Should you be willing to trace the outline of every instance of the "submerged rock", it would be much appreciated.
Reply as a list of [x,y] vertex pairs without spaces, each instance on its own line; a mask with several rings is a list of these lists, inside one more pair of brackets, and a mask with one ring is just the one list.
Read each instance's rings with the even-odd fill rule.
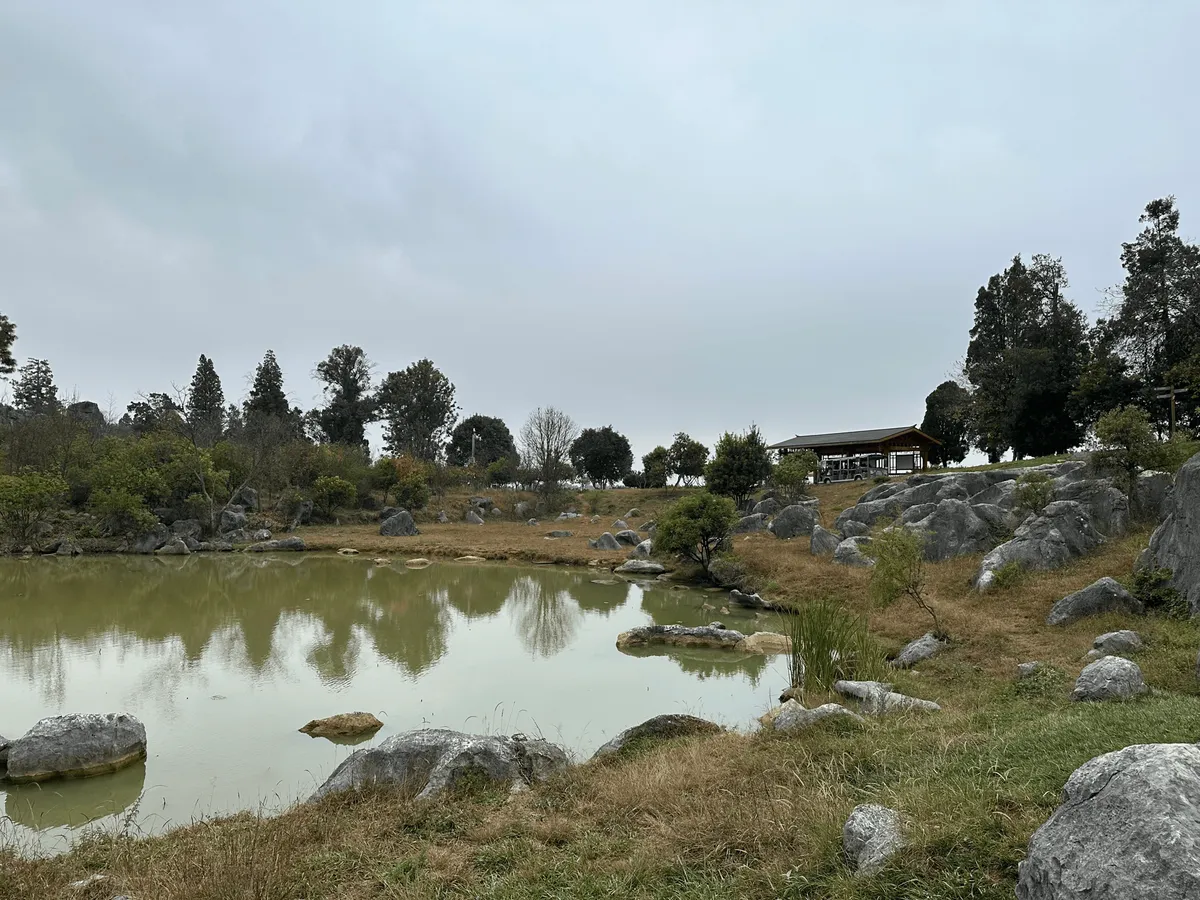
[[371,713],[360,712],[345,713],[311,721],[298,730],[302,733],[308,734],[313,737],[339,737],[354,736],[376,731],[383,727],[383,723]]
[[640,724],[624,730],[600,747],[591,758],[595,760],[613,756],[619,753],[633,742],[657,741],[698,734],[717,734],[724,730],[718,725],[707,720],[688,715],[668,714],[654,717]]
[[310,802],[332,794],[380,784],[412,784],[419,788],[418,799],[429,799],[453,787],[465,778],[483,778],[514,790],[545,779],[569,766],[567,755],[560,747],[542,740],[530,740],[520,736],[470,735],[446,729],[423,729],[390,737],[377,747],[356,751],[344,760],[311,798]]
[[664,566],[656,562],[643,559],[629,559],[614,570],[614,572],[624,574],[651,575],[660,575],[664,574],[666,570]]
[[843,853],[847,862],[856,874],[868,875],[877,871],[904,846],[901,817],[895,810],[876,804],[861,804],[854,808],[843,829]]
[[72,714],[49,717],[39,721],[23,736],[11,742],[8,749],[7,777],[14,782],[35,782],[61,777],[78,777],[109,773],[135,763],[146,756],[146,732],[142,723],[132,716],[124,713],[109,714]]
[[635,628],[620,634],[616,642],[617,648],[622,648],[655,645],[669,645],[689,647],[705,647],[725,649],[733,649],[745,639],[746,635],[734,630],[709,626],[690,627],[679,625],[650,625]]
[[755,632],[744,639],[736,648],[742,652],[766,655],[782,655],[791,653],[791,639],[785,635],[771,632]]
[[1192,900],[1200,895],[1200,746],[1189,744],[1144,744],[1131,746],[1091,759],[1070,776],[1063,791],[1062,804],[1031,838],[1026,859],[1019,864],[1016,893],[1019,900],[1133,900],[1138,897],[1159,900]]
[[305,542],[300,537],[291,536],[283,539],[268,540],[255,543],[246,548],[246,552],[258,553],[263,552],[306,551]]

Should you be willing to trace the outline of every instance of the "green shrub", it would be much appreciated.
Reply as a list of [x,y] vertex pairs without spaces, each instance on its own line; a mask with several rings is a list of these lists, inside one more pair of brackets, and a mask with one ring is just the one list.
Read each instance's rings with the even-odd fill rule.
[[1053,499],[1054,489],[1053,480],[1044,472],[1031,472],[1019,477],[1014,493],[1015,508],[1019,511],[1035,514],[1040,514]]
[[331,517],[335,509],[352,505],[356,502],[357,494],[355,486],[345,479],[338,476],[324,475],[315,479],[312,490],[314,505],[319,512],[326,517]]
[[111,534],[135,534],[145,532],[155,525],[157,518],[147,507],[142,497],[121,487],[95,489],[90,496],[89,505],[93,512],[104,520],[104,530]]
[[1029,574],[1017,561],[1009,561],[994,572],[992,588],[1004,590],[1010,589],[1024,582]]
[[774,466],[771,479],[784,501],[794,501],[804,496],[807,491],[810,476],[814,475],[819,471],[820,461],[814,452],[806,450],[801,452],[787,454]]
[[706,486],[710,492],[731,497],[737,507],[742,506],[752,493],[760,487],[772,474],[772,465],[769,452],[758,428],[753,425],[745,435],[726,433],[721,436],[716,445],[713,459],[705,469]]
[[869,633],[864,622],[835,602],[828,600],[818,600],[806,604],[784,619],[783,630],[791,639],[791,651],[787,662],[792,686],[829,691],[836,680],[872,680],[880,677],[885,668],[883,651]]
[[1172,584],[1173,572],[1167,568],[1145,568],[1134,573],[1132,591],[1133,595],[1142,602],[1147,610],[1160,611],[1169,618],[1188,619],[1191,614],[1190,606],[1186,599]]
[[940,638],[945,638],[935,610],[925,597],[924,539],[921,534],[902,526],[884,526],[877,530],[865,551],[876,562],[872,568],[868,591],[874,607],[884,608],[901,599],[907,598],[932,617],[934,635]]
[[68,486],[63,479],[56,476],[39,473],[0,476],[0,530],[10,544],[24,546],[37,537],[39,529],[49,518],[51,513],[60,505],[68,491]]
[[880,474],[872,477],[872,484],[879,485],[887,483],[890,481],[890,477],[888,475]]
[[704,491],[687,496],[672,504],[658,520],[654,541],[655,552],[681,554],[697,562],[707,571],[714,554],[725,545],[738,518],[733,501]]
[[397,505],[404,509],[411,511],[423,509],[427,504],[430,498],[430,490],[424,475],[416,471],[403,475],[394,487],[394,493]]

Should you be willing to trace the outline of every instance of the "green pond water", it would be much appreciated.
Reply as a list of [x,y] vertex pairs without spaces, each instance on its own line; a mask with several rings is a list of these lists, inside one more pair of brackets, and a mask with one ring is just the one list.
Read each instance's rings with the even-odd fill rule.
[[718,618],[740,631],[777,630],[775,621],[720,612],[725,596],[650,582],[593,583],[596,573],[552,568],[438,564],[423,570],[376,566],[370,559],[312,555],[263,558],[236,556],[175,558],[0,559],[0,733],[15,739],[43,716],[72,712],[129,712],[143,721],[148,733],[147,761],[111,775],[33,785],[0,785],[0,841],[37,853],[63,849],[87,827],[149,833],[241,808],[275,811],[307,796],[355,746],[297,732],[310,719],[358,709],[374,713],[386,724],[364,747],[403,731],[432,725],[479,733],[525,733],[560,742],[580,760],[617,732],[654,715],[684,711],[739,728],[751,724],[786,682],[785,659],[698,650],[622,652],[614,647],[617,633],[645,623],[700,625]]

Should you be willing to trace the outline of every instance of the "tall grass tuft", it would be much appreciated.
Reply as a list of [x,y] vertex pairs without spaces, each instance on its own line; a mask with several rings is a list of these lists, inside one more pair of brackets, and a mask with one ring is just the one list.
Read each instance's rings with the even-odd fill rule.
[[791,652],[788,658],[788,673],[792,685],[803,689],[828,691],[836,680],[876,679],[885,669],[884,654],[861,619],[831,600],[822,599],[809,602],[784,619],[783,629],[791,641]]

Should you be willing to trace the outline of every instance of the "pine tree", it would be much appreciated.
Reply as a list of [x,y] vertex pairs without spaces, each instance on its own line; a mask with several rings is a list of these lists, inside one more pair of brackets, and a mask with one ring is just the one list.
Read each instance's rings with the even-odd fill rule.
[[4,315],[0,313],[0,375],[10,375],[16,370],[16,361],[12,354],[12,348],[16,338],[16,326]]
[[317,364],[316,375],[325,385],[326,406],[314,412],[313,418],[327,442],[357,446],[366,446],[365,425],[374,418],[375,402],[370,393],[371,383],[371,364],[361,347],[343,345],[333,349],[326,360]]
[[47,360],[30,358],[20,370],[17,381],[14,386],[14,403],[17,408],[33,415],[44,415],[58,410],[60,406],[50,364]]
[[282,419],[289,418],[291,411],[283,387],[283,376],[273,351],[269,349],[257,368],[249,397],[245,404],[245,415],[247,419],[256,416],[271,416]]
[[224,395],[220,379],[211,360],[202,353],[188,392],[186,420],[195,441],[202,446],[210,446],[223,434],[225,423]]

